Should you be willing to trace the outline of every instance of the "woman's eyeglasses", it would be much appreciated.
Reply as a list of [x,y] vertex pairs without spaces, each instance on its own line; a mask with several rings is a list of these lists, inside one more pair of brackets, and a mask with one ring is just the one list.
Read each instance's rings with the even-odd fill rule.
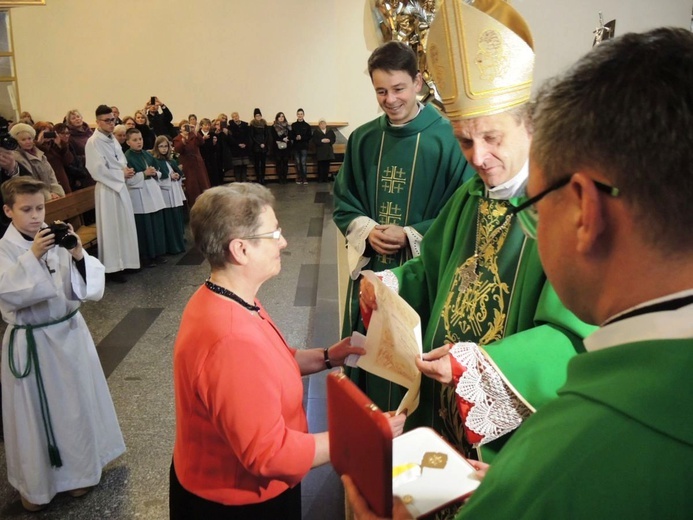
[[239,238],[243,239],[248,239],[246,240],[255,239],[273,239],[277,241],[282,237],[282,232],[281,228],[277,228],[279,229],[269,232],[250,236],[242,237]]

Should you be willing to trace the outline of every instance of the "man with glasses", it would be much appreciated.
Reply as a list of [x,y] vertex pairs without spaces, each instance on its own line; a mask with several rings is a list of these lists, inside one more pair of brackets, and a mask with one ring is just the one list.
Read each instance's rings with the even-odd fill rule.
[[[693,510],[693,480],[686,477],[693,465],[693,262],[692,230],[693,160],[693,34],[684,28],[660,28],[641,34],[631,33],[596,46],[563,76],[547,84],[538,95],[533,119],[534,129],[528,187],[541,260],[562,301],[584,320],[602,326],[585,340],[586,353],[577,356],[568,364],[568,378],[557,398],[530,418],[507,444],[457,518],[508,518],[637,519],[642,518],[689,519]],[[355,499],[356,518],[369,519],[364,502]],[[412,518],[399,508],[395,519]]]
[[[492,0],[472,6],[460,1],[444,1],[429,33],[429,60],[447,113],[466,159],[479,174],[459,189],[437,218],[422,243],[421,256],[383,274],[384,281],[404,298],[422,316],[424,361],[417,361],[420,370],[432,379],[422,378],[420,407],[407,419],[407,428],[430,425],[461,450],[471,455],[471,447],[482,448],[476,455],[490,462],[514,430],[536,410],[555,398],[557,389],[564,383],[566,364],[582,347],[581,339],[591,329],[563,307],[541,269],[535,241],[524,236],[513,208],[524,199],[528,173],[528,158],[531,139],[528,109],[534,59],[531,34],[522,17],[505,1]],[[361,305],[371,309],[375,303],[371,284],[362,282]],[[450,36],[466,45],[448,47]]]
[[102,104],[96,110],[96,121],[97,129],[89,139],[85,148],[86,166],[89,172],[96,182],[95,198],[98,250],[99,259],[105,266],[107,279],[119,283],[127,281],[122,272],[126,269],[140,269],[139,253],[133,208],[125,180],[134,176],[134,170],[128,167],[122,148],[113,135],[115,124],[115,118],[110,107]]

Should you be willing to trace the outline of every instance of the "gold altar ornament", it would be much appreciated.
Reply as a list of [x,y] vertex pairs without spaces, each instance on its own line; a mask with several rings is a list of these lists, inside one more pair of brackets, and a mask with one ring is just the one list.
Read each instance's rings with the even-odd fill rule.
[[599,12],[599,24],[593,32],[594,36],[592,47],[596,46],[605,41],[609,40],[615,36],[615,30],[616,20],[614,19],[604,24],[602,12]]
[[425,84],[423,88],[425,98],[429,94],[426,90],[431,90],[432,86],[427,64],[426,51],[429,29],[441,0],[374,0],[374,14],[384,41],[394,40],[402,42],[410,46],[417,55],[418,69],[421,73]]

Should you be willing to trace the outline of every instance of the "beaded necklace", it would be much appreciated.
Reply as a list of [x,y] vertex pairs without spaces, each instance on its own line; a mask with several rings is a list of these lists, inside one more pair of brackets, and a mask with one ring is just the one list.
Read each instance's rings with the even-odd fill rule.
[[208,278],[205,282],[205,286],[213,292],[230,299],[236,302],[248,310],[252,312],[259,312],[260,308],[261,307],[250,304],[244,300],[239,296],[233,292],[227,289],[222,287],[215,284]]

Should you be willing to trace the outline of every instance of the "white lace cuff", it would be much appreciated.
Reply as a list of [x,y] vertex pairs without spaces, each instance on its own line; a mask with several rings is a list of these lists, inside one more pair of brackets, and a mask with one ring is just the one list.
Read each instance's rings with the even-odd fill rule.
[[396,293],[399,293],[399,283],[397,278],[391,270],[387,270],[375,273],[387,287]]
[[347,257],[349,272],[352,280],[357,280],[360,274],[362,268],[366,266],[371,258],[363,256],[366,248],[366,241],[370,232],[378,224],[373,220],[364,216],[353,219],[348,227],[346,235],[347,243]]
[[465,421],[465,427],[484,438],[479,445],[488,443],[516,429],[523,421],[531,415],[531,411],[505,382],[499,371],[486,357],[480,348],[475,343],[456,343],[450,352],[458,362],[464,366],[465,370],[456,388],[456,393],[463,399],[472,405]]
[[421,251],[420,246],[423,236],[417,231],[413,227],[405,226],[403,229],[407,236],[411,252],[413,258],[420,256]]

